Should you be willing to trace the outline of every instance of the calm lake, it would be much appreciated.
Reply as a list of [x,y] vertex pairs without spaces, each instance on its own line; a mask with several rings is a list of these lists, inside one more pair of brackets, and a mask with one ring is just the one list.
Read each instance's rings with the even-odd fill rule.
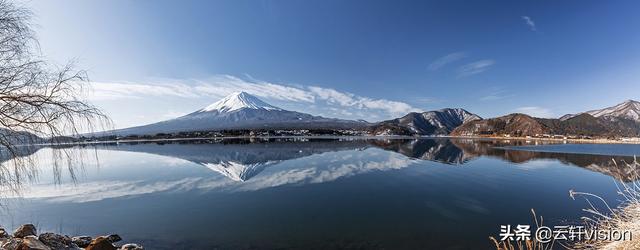
[[[530,209],[544,217],[546,225],[566,225],[578,222],[588,204],[582,199],[570,199],[569,190],[594,193],[604,198],[614,207],[622,200],[616,193],[616,181],[630,182],[636,180],[625,167],[613,165],[612,159],[630,162],[640,149],[634,145],[541,145],[519,141],[467,140],[459,139],[333,139],[281,138],[277,139],[235,139],[211,141],[176,141],[169,143],[126,143],[97,145],[63,149],[42,147],[24,152],[25,156],[37,162],[37,168],[19,169],[2,188],[0,225],[12,229],[24,223],[35,223],[40,230],[73,235],[99,235],[118,233],[127,242],[141,243],[148,249],[492,249],[488,236],[497,237],[502,224],[534,224]],[[65,160],[54,160],[60,152],[73,152],[71,167]],[[14,169],[5,157],[5,168]]]

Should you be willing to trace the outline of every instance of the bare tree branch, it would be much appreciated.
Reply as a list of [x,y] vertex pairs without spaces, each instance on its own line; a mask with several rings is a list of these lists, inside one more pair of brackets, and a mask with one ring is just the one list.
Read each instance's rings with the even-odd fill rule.
[[[20,151],[26,145],[37,143],[60,143],[65,136],[78,136],[82,133],[93,132],[98,128],[103,129],[110,126],[110,120],[102,111],[82,99],[84,88],[89,82],[86,72],[81,70],[75,70],[72,63],[60,67],[50,64],[40,56],[38,42],[31,27],[32,13],[27,9],[7,0],[0,0],[0,155],[8,154],[16,158],[14,171],[34,163],[24,158]],[[0,184],[7,175],[4,170],[0,170]],[[21,179],[17,175],[13,179]],[[73,161],[66,159],[69,163]]]

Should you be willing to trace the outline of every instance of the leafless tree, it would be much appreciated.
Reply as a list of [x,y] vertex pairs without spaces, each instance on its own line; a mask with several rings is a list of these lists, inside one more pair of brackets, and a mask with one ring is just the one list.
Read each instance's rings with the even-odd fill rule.
[[[76,136],[83,132],[93,131],[99,126],[104,129],[109,123],[108,118],[98,109],[82,99],[83,94],[88,82],[86,72],[81,70],[75,70],[72,63],[60,67],[47,62],[41,55],[38,42],[32,28],[32,12],[28,9],[13,2],[5,0],[0,0],[0,157],[25,158],[20,156],[25,144],[31,144],[35,142],[50,143],[59,143],[64,136]],[[23,167],[30,162],[19,162],[16,166]],[[0,183],[5,174],[0,171]]]

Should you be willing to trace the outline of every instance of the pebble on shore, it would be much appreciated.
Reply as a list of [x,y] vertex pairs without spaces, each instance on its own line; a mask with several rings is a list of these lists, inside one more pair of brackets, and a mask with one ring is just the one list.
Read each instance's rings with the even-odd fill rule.
[[141,250],[145,249],[141,245],[130,243],[120,246],[116,246],[115,243],[123,240],[119,235],[115,234],[93,238],[89,236],[78,236],[70,237],[66,235],[61,235],[49,232],[38,235],[36,227],[31,224],[25,224],[16,229],[12,235],[8,234],[4,228],[0,227],[0,249],[7,250],[96,250]]

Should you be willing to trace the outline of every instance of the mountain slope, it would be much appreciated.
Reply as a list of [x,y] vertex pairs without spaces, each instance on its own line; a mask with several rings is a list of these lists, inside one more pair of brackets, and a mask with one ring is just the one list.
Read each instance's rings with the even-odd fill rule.
[[539,121],[535,118],[524,114],[515,113],[500,117],[482,120],[470,121],[458,127],[451,132],[451,135],[456,136],[502,135],[507,134],[514,136],[525,136],[530,135],[551,133],[552,129]]
[[[588,111],[581,114],[585,113],[593,116],[598,118],[602,117],[612,119],[619,118],[632,120],[636,122],[640,122],[640,102],[633,100],[628,100],[624,102],[614,106],[602,109]],[[579,114],[568,114],[561,117],[560,120],[566,120],[570,118],[575,117]]]
[[328,118],[292,111],[285,110],[271,105],[251,95],[244,92],[238,92],[229,95],[221,100],[195,112],[177,118],[142,126],[112,131],[113,134],[120,135],[151,135],[159,133],[167,133],[201,131],[247,129],[313,129],[317,128],[328,129],[338,129],[361,128],[369,125],[363,122],[347,120]]
[[431,111],[420,113],[412,112],[402,117],[391,120],[381,122],[375,125],[371,129],[373,134],[379,135],[382,134],[408,135],[412,134],[425,135],[447,135],[454,129],[464,123],[467,122],[481,119],[480,117],[465,110],[460,108],[451,109],[450,108],[435,111]]
[[[26,145],[36,143],[43,143],[47,141],[47,140],[36,135],[32,133],[23,131],[17,131],[4,128],[0,128],[0,135],[4,142],[14,146],[21,145]],[[6,147],[6,145],[0,145],[0,147]]]

